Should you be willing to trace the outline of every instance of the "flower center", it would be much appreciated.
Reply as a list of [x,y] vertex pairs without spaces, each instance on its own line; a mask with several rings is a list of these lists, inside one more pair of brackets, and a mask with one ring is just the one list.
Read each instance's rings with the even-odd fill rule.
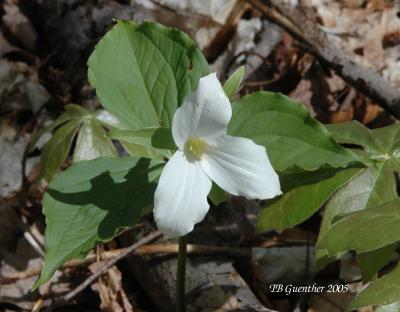
[[203,140],[197,137],[189,138],[185,145],[185,153],[187,157],[191,159],[200,160],[202,155],[207,147],[207,143]]

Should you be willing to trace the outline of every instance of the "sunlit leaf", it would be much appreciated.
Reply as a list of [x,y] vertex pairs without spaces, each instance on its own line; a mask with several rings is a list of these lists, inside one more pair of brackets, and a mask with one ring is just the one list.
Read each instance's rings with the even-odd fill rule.
[[225,83],[223,87],[225,93],[229,99],[233,98],[233,97],[238,90],[243,79],[245,72],[245,68],[244,66],[240,66],[228,79]]
[[116,116],[127,128],[140,129],[148,127],[171,127],[173,114],[186,95],[196,88],[199,78],[203,76],[209,72],[208,65],[200,51],[189,37],[180,31],[152,23],[144,23],[140,24],[130,21],[120,21],[108,32],[98,44],[89,59],[89,79],[104,107]]
[[238,101],[233,103],[233,116],[229,126],[228,131],[231,135],[250,138],[258,144],[265,146],[269,157],[275,169],[279,171],[300,168],[306,170],[314,170],[326,167],[344,167],[359,160],[357,156],[336,143],[324,126],[311,117],[304,106],[283,95],[267,92],[258,92],[242,98]]

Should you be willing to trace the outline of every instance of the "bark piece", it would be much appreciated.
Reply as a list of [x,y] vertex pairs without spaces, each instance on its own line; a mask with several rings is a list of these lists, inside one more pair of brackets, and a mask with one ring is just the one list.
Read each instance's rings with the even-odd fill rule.
[[[271,311],[260,304],[258,300],[234,268],[231,259],[210,257],[190,257],[187,262],[186,273],[186,289],[187,311],[266,311]],[[144,259],[140,258],[136,258],[132,261],[130,266],[139,282],[146,291],[156,306],[162,311],[173,311],[175,304],[175,277],[177,266],[176,256],[152,256]]]
[[283,5],[277,1],[273,1],[277,8],[264,5],[261,1],[255,0],[245,0],[252,4],[256,9],[265,14],[266,18],[280,26],[290,33],[293,37],[301,43],[302,48],[314,56],[320,61],[331,68],[348,83],[365,95],[375,101],[395,117],[400,118],[400,94],[396,88],[392,86],[383,78],[379,74],[360,65],[352,61],[347,54],[329,41],[325,34],[321,32],[318,25],[310,20],[306,13],[299,8],[294,9]]

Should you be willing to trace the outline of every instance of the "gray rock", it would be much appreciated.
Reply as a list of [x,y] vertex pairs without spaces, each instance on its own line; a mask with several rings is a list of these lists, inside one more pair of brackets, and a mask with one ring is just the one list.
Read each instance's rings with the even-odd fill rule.
[[20,188],[22,183],[22,161],[24,152],[27,142],[26,138],[20,138],[14,143],[0,136],[0,196],[7,197],[13,192]]

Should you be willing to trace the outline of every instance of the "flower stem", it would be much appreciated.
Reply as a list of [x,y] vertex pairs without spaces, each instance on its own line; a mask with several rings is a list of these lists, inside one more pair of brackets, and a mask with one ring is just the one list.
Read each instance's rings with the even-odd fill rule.
[[176,289],[176,312],[186,312],[185,293],[185,282],[186,264],[187,242],[187,236],[183,236],[179,238],[179,242],[178,261],[177,266]]

